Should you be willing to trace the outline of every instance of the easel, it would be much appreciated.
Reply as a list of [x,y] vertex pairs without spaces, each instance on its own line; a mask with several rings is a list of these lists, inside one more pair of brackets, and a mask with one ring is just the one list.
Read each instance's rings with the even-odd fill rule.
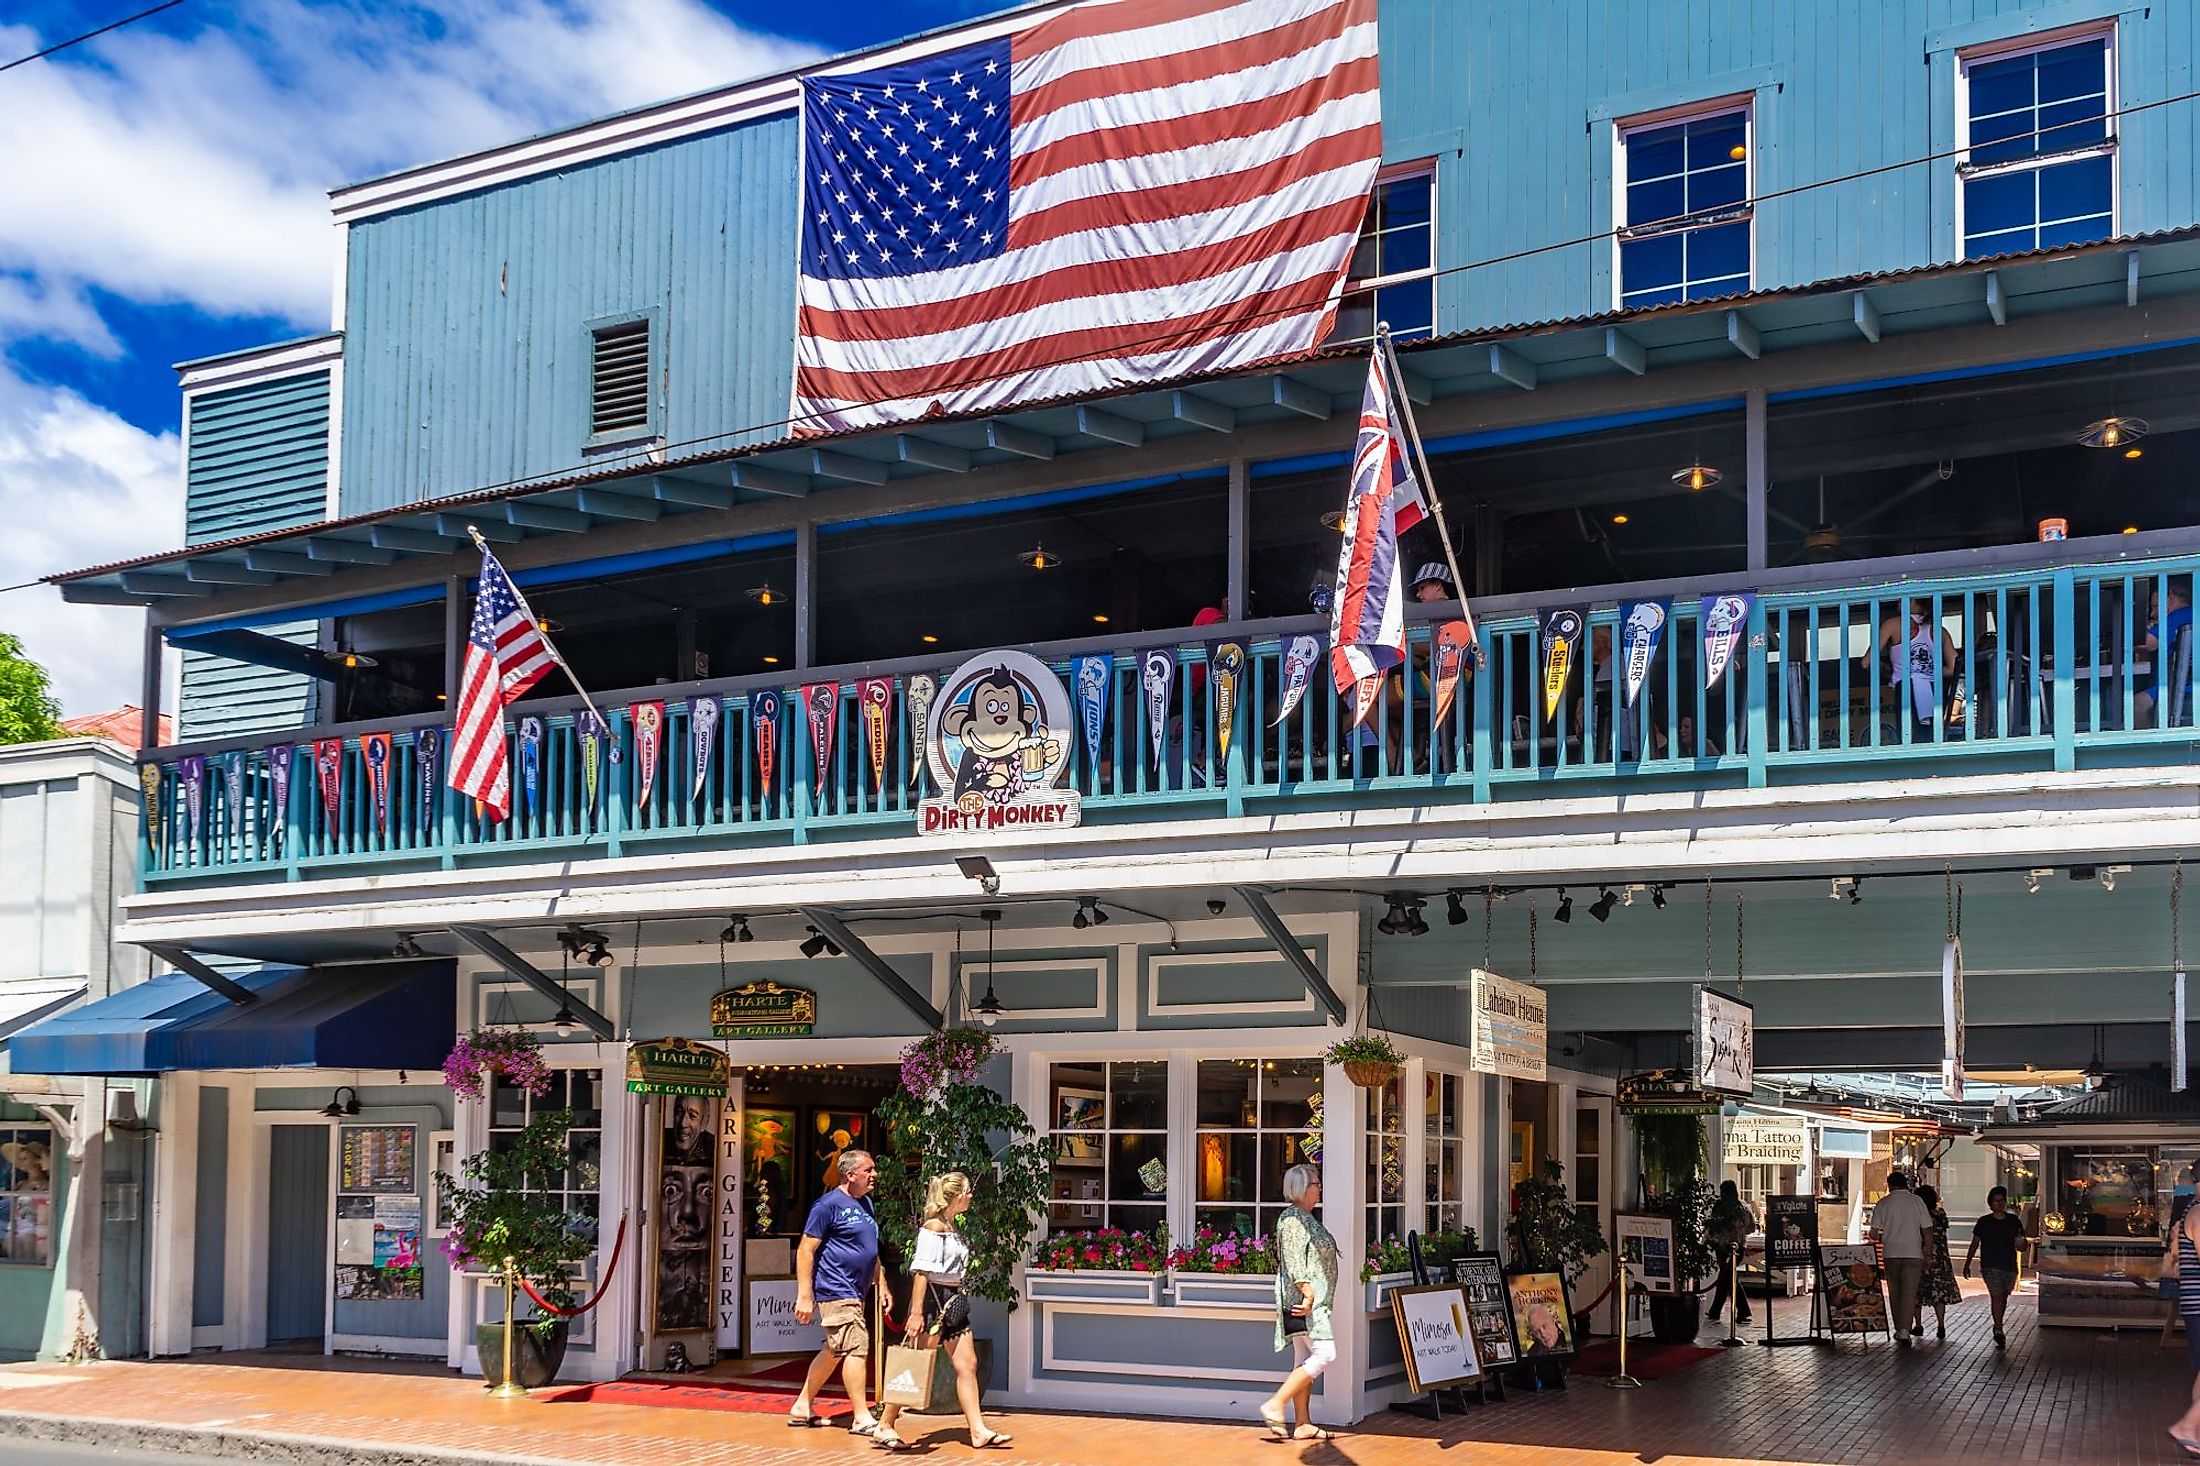
[[[1830,1335],[1821,1331],[1821,1317],[1824,1311],[1824,1270],[1819,1245],[1813,1240],[1809,1268],[1812,1281],[1809,1295],[1811,1300],[1809,1330],[1807,1334],[1789,1337],[1778,1337],[1775,1332],[1773,1300],[1769,1293],[1765,1301],[1765,1337],[1758,1342],[1764,1347],[1807,1346],[1833,1347],[1834,1340]],[[1768,1281],[1772,1271],[1770,1246],[1768,1240],[1767,1259]],[[1730,1332],[1733,1309],[1729,1306]],[[1739,1342],[1730,1338],[1726,1343]]]
[[[1443,1396],[1448,1388],[1458,1396],[1458,1408],[1463,1412],[1469,1401],[1468,1384],[1430,1389],[1425,1396],[1427,1403],[1425,1411],[1416,1401],[1392,1405],[1394,1409],[1440,1421],[1443,1417]],[[1422,1255],[1418,1233],[1409,1231],[1406,1241],[1410,1270],[1416,1286],[1425,1286],[1450,1280],[1435,1277]],[[1495,1401],[1501,1402],[1506,1398],[1502,1382],[1491,1368],[1484,1367],[1472,1383],[1472,1404],[1492,1404],[1491,1388],[1495,1389]],[[1472,1329],[1470,1324],[1469,1335],[1471,1345]]]

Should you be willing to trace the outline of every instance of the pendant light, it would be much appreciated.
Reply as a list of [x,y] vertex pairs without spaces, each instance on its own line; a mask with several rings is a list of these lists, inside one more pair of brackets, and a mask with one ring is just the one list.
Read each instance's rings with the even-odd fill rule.
[[784,602],[785,596],[771,585],[768,580],[745,591],[746,597],[763,608],[769,609]]
[[2107,450],[2128,449],[2148,435],[2150,428],[2146,420],[2132,416],[2112,415],[2088,424],[2078,435],[2077,442],[2084,447]]
[[1671,484],[1693,493],[1717,486],[1723,479],[1723,471],[1716,467],[1697,461],[1676,470],[1670,477]]
[[987,971],[987,988],[983,997],[973,1006],[972,1011],[985,1028],[992,1029],[1006,1010],[996,996],[993,983],[994,929],[1003,916],[1001,910],[988,908],[979,913],[981,920],[986,923],[987,937],[986,967]]
[[570,949],[561,946],[560,1005],[553,1019],[554,1030],[560,1038],[570,1038],[577,1026],[577,1020],[571,1008],[568,989]]
[[1021,563],[1033,570],[1042,572],[1055,567],[1059,564],[1059,557],[1045,551],[1043,542],[1038,542],[1031,551],[1025,552],[1019,556]]

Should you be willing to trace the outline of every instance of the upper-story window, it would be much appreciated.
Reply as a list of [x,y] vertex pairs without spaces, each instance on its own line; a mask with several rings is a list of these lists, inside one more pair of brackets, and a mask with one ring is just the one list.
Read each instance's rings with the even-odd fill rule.
[[2113,124],[2113,34],[2099,30],[2017,50],[2005,47],[1966,54],[1961,60],[1957,108],[1962,134],[1957,170],[1960,182],[1963,254],[1973,258],[2101,239],[2114,233],[2116,134]]
[[1434,163],[1421,162],[1387,169],[1379,176],[1355,250],[1333,340],[1350,340],[1370,337],[1377,321],[1387,321],[1394,339],[1424,338],[1433,334],[1435,273]]
[[1751,112],[1747,105],[1727,105],[1678,117],[1668,114],[1619,126],[1622,227],[1617,234],[1621,308],[1640,308],[1747,291],[1751,283],[1753,210],[1750,200]]

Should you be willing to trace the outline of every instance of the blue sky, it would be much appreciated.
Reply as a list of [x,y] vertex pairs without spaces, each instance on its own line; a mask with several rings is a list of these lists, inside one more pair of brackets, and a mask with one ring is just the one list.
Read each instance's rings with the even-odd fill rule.
[[[735,0],[189,0],[180,7],[49,59],[0,73],[0,149],[7,192],[0,214],[0,524],[0,586],[181,543],[175,362],[327,329],[335,237],[323,195],[344,183],[1010,7],[1005,0],[850,0],[814,7]],[[0,630],[16,632],[52,673],[67,714],[93,712],[137,698],[138,612],[68,607],[42,588],[0,593]],[[19,0],[0,9],[0,63],[114,20],[135,0]]]

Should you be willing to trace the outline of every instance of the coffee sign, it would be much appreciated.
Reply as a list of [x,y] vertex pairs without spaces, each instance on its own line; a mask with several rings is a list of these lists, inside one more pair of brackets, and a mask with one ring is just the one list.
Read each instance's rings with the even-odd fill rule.
[[811,1036],[815,1026],[817,1007],[815,991],[785,985],[766,979],[719,991],[711,1000],[711,1025],[715,1037],[749,1039]]
[[714,1098],[726,1095],[730,1080],[730,1062],[723,1052],[678,1036],[629,1046],[626,1067],[626,1088],[633,1093]]
[[1066,687],[1047,665],[1023,652],[995,651],[972,658],[944,679],[927,717],[925,753],[933,778],[946,797],[923,800],[919,806],[919,832],[928,836],[1071,827],[1080,823],[1079,794],[1066,787],[1077,726]]

